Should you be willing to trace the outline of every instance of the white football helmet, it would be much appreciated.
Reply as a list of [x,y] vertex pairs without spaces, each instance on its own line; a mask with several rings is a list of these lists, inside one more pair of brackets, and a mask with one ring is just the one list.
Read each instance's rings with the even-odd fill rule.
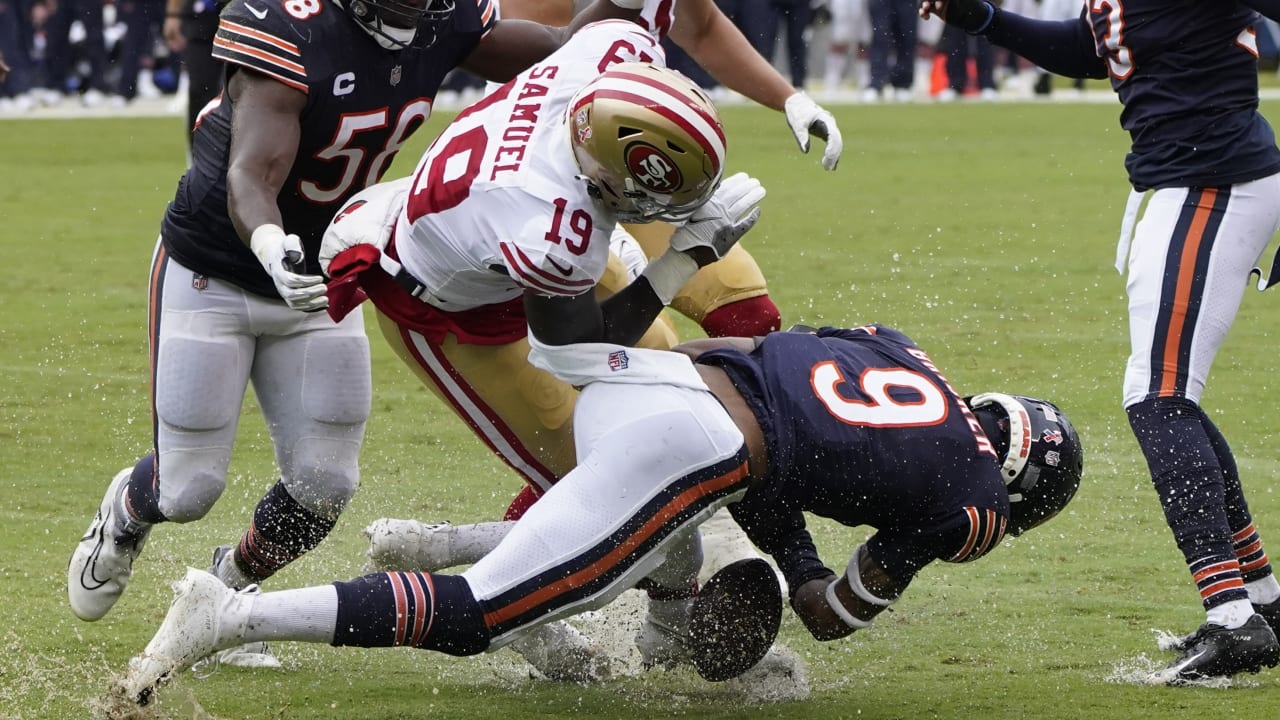
[[658,220],[677,222],[685,220],[712,195],[722,178],[727,143],[717,110],[708,96],[685,76],[673,70],[645,63],[616,64],[580,90],[570,102],[568,123],[573,151],[590,191],[614,211],[621,223],[642,223]]

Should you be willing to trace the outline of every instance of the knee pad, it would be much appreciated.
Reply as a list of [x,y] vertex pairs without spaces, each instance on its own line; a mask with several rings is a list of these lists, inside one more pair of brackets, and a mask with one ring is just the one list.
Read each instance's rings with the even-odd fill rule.
[[701,324],[708,314],[731,303],[767,295],[767,286],[762,272],[753,257],[739,245],[735,245],[720,261],[702,268],[681,289],[672,301],[671,306],[682,314]]
[[371,397],[370,357],[367,338],[363,335],[340,335],[333,333],[316,334],[307,345],[302,389],[303,409],[307,416],[319,422],[334,425],[363,425],[370,413]]
[[221,448],[200,450],[179,450],[163,452],[159,457],[158,508],[164,517],[173,522],[182,523],[195,521],[202,518],[210,511],[225,489],[227,464],[229,459],[228,451]]
[[246,380],[238,375],[243,372],[239,351],[231,339],[218,342],[180,336],[164,338],[159,346],[155,382],[156,394],[155,410],[160,422],[182,431],[206,431],[217,430],[233,425],[242,406]]
[[290,495],[303,507],[321,517],[332,520],[337,518],[354,495],[359,485],[358,456],[361,442],[354,440],[313,437],[304,437],[297,442],[293,449],[291,471],[283,481]]

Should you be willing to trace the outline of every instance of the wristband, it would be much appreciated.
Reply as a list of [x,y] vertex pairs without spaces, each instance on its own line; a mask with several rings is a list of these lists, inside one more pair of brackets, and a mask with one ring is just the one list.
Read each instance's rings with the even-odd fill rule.
[[864,629],[871,626],[871,621],[861,620],[852,615],[840,600],[836,594],[836,588],[839,581],[837,579],[828,584],[824,594],[827,602],[832,611],[848,626],[855,629]]
[[617,7],[630,10],[639,10],[643,8],[645,0],[610,0],[611,3]]
[[860,544],[854,553],[847,567],[845,576],[851,589],[858,598],[870,604],[880,607],[889,607],[896,599],[885,599],[872,594],[861,581],[859,568],[861,556],[867,552],[865,544]]
[[641,275],[647,279],[655,294],[664,306],[669,305],[677,293],[699,269],[696,261],[684,252],[669,249],[660,256],[649,263]]
[[985,34],[994,19],[995,13],[995,6],[990,2],[982,2],[986,13],[984,20],[978,27],[972,30],[966,30],[967,34],[975,36]]
[[285,238],[285,231],[278,225],[269,223],[258,226],[252,233],[249,244],[251,250],[269,274],[272,265],[279,262],[283,253]]

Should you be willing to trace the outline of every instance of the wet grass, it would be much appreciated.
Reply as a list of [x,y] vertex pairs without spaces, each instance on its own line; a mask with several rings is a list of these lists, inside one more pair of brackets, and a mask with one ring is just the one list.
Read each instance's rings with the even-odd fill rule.
[[[1087,447],[1086,482],[1073,506],[1051,524],[973,565],[928,567],[893,612],[846,641],[820,645],[787,616],[783,640],[806,661],[812,690],[807,700],[760,705],[728,685],[709,686],[685,671],[623,678],[598,687],[561,686],[534,680],[506,655],[460,660],[406,650],[374,651],[281,645],[287,672],[224,670],[204,680],[187,675],[165,698],[160,718],[492,718],[496,717],[1125,718],[1271,717],[1280,703],[1280,670],[1248,678],[1228,690],[1151,688],[1124,681],[1165,658],[1155,648],[1152,629],[1189,630],[1201,620],[1197,599],[1169,535],[1119,405],[1121,371],[1127,351],[1122,278],[1110,267],[1127,187],[1121,164],[1127,145],[1112,105],[968,104],[840,108],[847,151],[837,174],[822,173],[815,158],[797,154],[780,115],[747,108],[726,109],[732,167],[757,174],[769,189],[764,218],[746,243],[765,270],[786,322],[894,324],[915,336],[963,393],[997,389],[1054,397],[1074,419]],[[76,621],[65,604],[64,565],[108,479],[149,445],[145,348],[146,273],[161,212],[183,167],[182,137],[174,119],[83,120],[0,123],[0,216],[7,266],[0,282],[4,319],[0,324],[0,554],[0,720],[79,718],[148,639],[166,610],[169,583],[188,565],[206,566],[211,546],[237,538],[256,499],[274,478],[269,443],[250,395],[226,494],[204,523],[156,530],[128,593],[110,616],[95,625]],[[363,487],[327,543],[269,583],[276,589],[349,578],[362,572],[362,525],[382,515],[473,521],[497,516],[519,483],[412,379],[374,334],[375,401],[363,461]],[[1280,541],[1276,417],[1275,297],[1250,291],[1204,402],[1237,451],[1263,539]],[[827,562],[838,567],[866,531],[814,523]],[[409,170],[438,119],[406,148],[392,173]]]

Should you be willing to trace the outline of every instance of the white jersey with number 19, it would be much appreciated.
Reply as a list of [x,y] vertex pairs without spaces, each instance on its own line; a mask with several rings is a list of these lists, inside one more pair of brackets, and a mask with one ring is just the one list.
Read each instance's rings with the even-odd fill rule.
[[395,227],[395,249],[404,268],[426,286],[421,298],[444,311],[457,311],[509,301],[528,291],[548,295],[574,296],[591,291],[603,275],[608,260],[610,235],[616,222],[612,213],[589,195],[569,144],[568,104],[578,91],[612,64],[638,61],[665,65],[665,56],[656,39],[635,23],[607,20],[582,29],[558,51],[459,114],[427,150],[415,172],[413,186]]

